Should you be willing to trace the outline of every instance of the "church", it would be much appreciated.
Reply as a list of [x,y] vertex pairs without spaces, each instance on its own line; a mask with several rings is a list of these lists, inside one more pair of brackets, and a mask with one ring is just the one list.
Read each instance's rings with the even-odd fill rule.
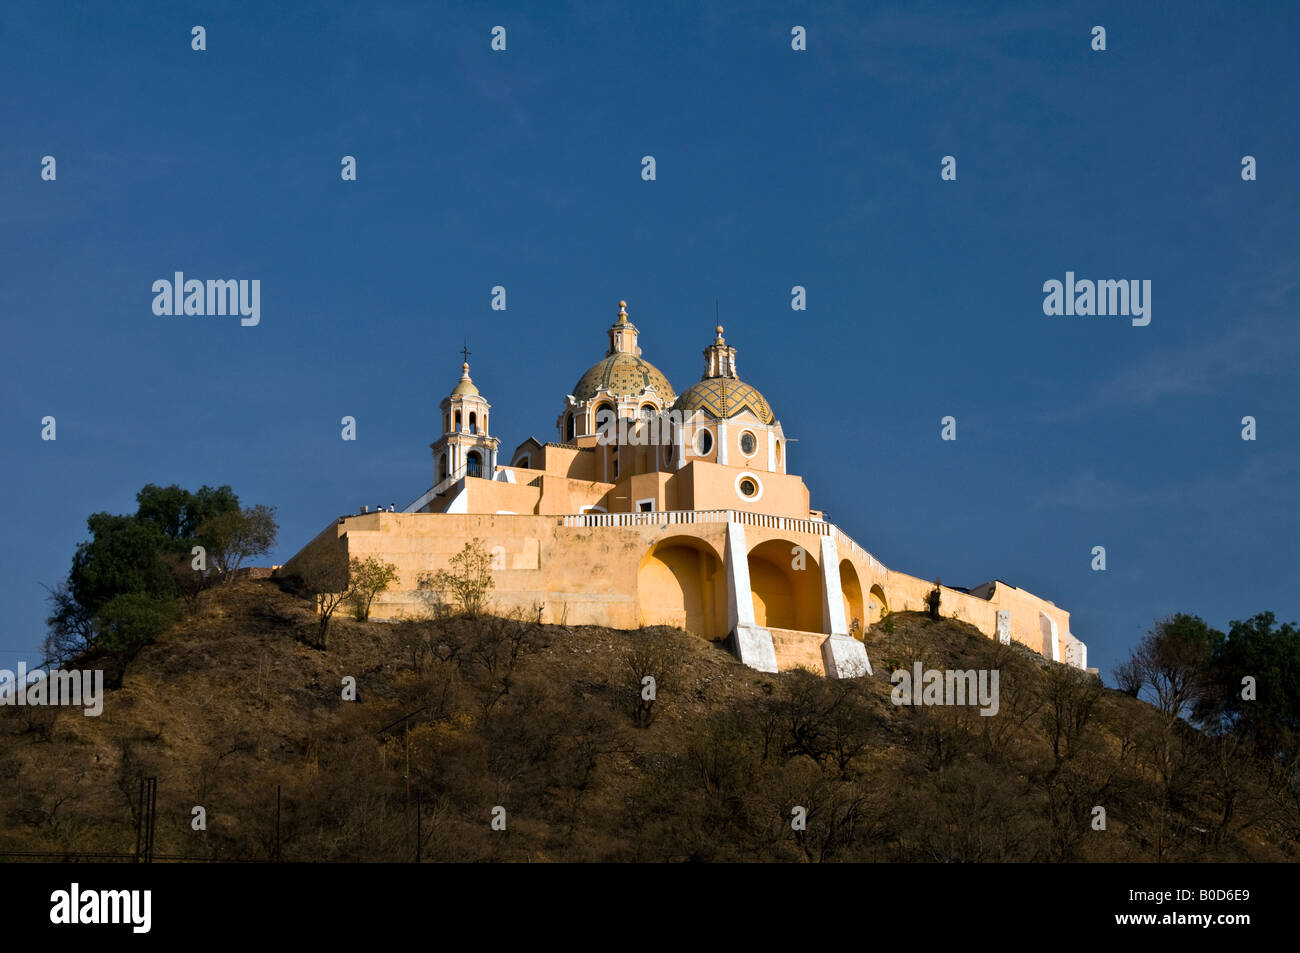
[[[676,626],[708,640],[723,639],[744,664],[769,673],[801,667],[835,678],[869,674],[868,629],[893,610],[922,610],[933,583],[889,569],[811,504],[809,489],[791,468],[783,426],[761,391],[738,374],[736,347],[728,343],[721,325],[703,352],[703,375],[680,393],[642,354],[638,330],[621,301],[603,357],[586,370],[560,404],[553,441],[529,437],[506,457],[493,433],[491,404],[473,383],[468,362],[440,406],[439,435],[432,445],[432,486],[403,510],[341,515],[285,566],[285,573],[309,550],[340,561],[376,556],[397,566],[398,583],[374,601],[372,619],[419,617],[429,612],[428,578],[473,539],[493,556],[492,611],[521,611],[548,623],[632,629],[656,625]],[[1006,644],[1016,640],[1054,661],[1086,669],[1086,646],[1069,632],[1069,614],[1048,601],[998,580],[967,589],[942,587],[940,611]]]

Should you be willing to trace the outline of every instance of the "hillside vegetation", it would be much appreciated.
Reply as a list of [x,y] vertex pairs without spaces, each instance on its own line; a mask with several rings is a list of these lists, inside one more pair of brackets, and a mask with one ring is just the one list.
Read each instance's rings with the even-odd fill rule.
[[[876,676],[838,682],[800,671],[770,675],[747,669],[720,646],[672,629],[614,630],[546,625],[485,615],[400,623],[336,620],[326,650],[316,647],[316,605],[268,580],[242,579],[203,592],[192,612],[131,658],[97,719],[78,710],[0,707],[0,852],[132,852],[141,776],[157,777],[156,854],[202,858],[301,861],[408,861],[422,859],[452,861],[1063,861],[1284,860],[1295,857],[1300,818],[1293,785],[1226,737],[1215,740],[1084,673],[1045,661],[1019,646],[999,646],[964,623],[904,612],[866,633]],[[998,669],[1001,701],[996,716],[980,716],[978,708],[892,705],[889,672],[916,660],[933,669]],[[195,806],[206,811],[206,830],[191,829]],[[356,679],[356,701],[342,700],[347,677]],[[644,697],[647,674],[655,679],[654,701]]]

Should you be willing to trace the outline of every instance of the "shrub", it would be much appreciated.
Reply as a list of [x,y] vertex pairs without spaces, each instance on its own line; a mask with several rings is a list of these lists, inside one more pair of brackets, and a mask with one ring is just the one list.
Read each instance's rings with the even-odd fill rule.
[[462,550],[450,558],[448,568],[438,571],[432,578],[433,587],[450,593],[453,599],[465,614],[473,616],[481,614],[486,606],[488,592],[495,585],[491,575],[492,557],[484,548],[481,540],[476,538],[467,542]]
[[936,621],[940,619],[940,604],[941,598],[940,581],[936,579],[933,589],[928,592],[924,600],[929,618]]
[[387,590],[398,578],[396,566],[372,556],[363,560],[353,557],[350,562],[350,585],[347,598],[353,608],[355,618],[359,621],[368,620],[373,599],[380,593]]

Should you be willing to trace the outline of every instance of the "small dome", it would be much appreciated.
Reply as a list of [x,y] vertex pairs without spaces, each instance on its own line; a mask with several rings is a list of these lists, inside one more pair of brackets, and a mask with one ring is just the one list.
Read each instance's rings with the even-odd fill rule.
[[479,396],[479,391],[473,383],[469,375],[469,367],[468,363],[463,363],[462,368],[462,375],[459,381],[451,393],[452,397],[463,396]]
[[772,409],[761,393],[754,387],[733,377],[713,377],[702,380],[686,390],[673,405],[673,409],[686,414],[701,410],[716,419],[727,419],[748,408],[764,425],[771,425],[775,419]]
[[619,352],[608,356],[594,365],[582,375],[571,394],[578,401],[591,400],[601,388],[605,388],[617,397],[639,396],[646,387],[653,387],[656,394],[665,404],[671,403],[675,396],[675,392],[668,380],[658,369],[637,355]]

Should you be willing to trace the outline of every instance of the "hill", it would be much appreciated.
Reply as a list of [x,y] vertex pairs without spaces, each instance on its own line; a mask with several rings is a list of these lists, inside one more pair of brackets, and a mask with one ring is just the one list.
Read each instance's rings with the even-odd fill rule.
[[[425,860],[693,861],[1053,861],[1286,860],[1296,856],[1297,808],[1282,785],[1226,741],[1215,741],[1076,670],[1045,661],[1019,646],[999,646],[962,622],[902,612],[866,634],[876,676],[838,682],[798,671],[769,676],[741,665],[721,646],[669,628],[624,631],[547,625],[490,616],[395,623],[335,621],[326,651],[314,647],[314,606],[268,579],[243,579],[205,594],[196,610],[133,658],[96,719],[68,709],[0,707],[0,852],[133,852],[141,776],[157,778],[155,854],[166,857],[322,861],[415,860]],[[983,716],[975,706],[895,706],[888,673],[920,660],[924,668],[998,671],[998,714]],[[207,830],[192,830],[195,806],[204,808]],[[643,699],[645,675],[655,677],[655,699]],[[342,699],[347,678],[356,679],[356,701]]]

